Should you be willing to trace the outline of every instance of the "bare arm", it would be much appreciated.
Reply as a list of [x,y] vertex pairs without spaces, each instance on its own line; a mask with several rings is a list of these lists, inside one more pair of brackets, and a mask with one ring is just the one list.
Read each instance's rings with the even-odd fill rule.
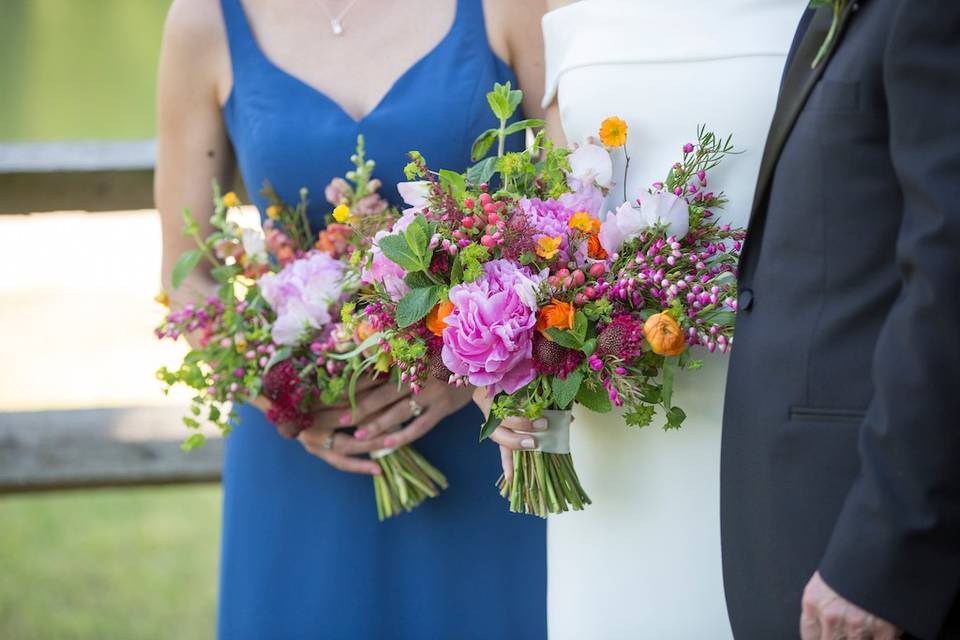
[[211,231],[208,220],[212,212],[211,182],[215,179],[228,188],[235,167],[221,113],[221,101],[230,82],[230,68],[225,35],[218,5],[210,0],[192,1],[176,0],[170,10],[164,32],[158,76],[158,154],[154,186],[156,205],[160,214],[163,243],[162,263],[163,285],[175,306],[193,302],[213,289],[213,280],[201,266],[175,292],[170,282],[173,265],[184,251],[194,248],[193,240],[182,235],[183,223],[182,210],[189,209],[201,226],[201,234],[205,236]]
[[543,55],[544,51],[540,21],[546,9],[545,0],[525,0],[521,3],[514,0],[485,0],[487,26],[491,47],[515,71],[520,87],[524,91],[523,110],[526,118],[542,118],[545,112],[540,105],[544,89],[544,68]]
[[[547,108],[545,113],[546,127],[546,132],[549,138],[554,141],[557,145],[565,145],[567,142],[562,126],[557,100],[555,98]],[[547,10],[549,12],[574,3],[576,0],[546,0]]]

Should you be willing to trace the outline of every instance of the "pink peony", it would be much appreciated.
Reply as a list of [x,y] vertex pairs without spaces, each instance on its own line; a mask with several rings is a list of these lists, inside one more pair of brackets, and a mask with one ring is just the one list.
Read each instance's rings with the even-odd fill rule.
[[532,355],[532,348],[537,316],[537,290],[544,275],[535,275],[507,260],[497,260],[484,264],[484,274],[474,282],[457,285],[450,290],[449,297],[455,308],[446,319],[441,356],[444,365],[454,373],[466,377],[471,384],[487,388],[492,396],[502,391],[513,393],[530,383],[536,376]]
[[278,273],[267,273],[257,280],[263,297],[277,315],[272,331],[272,337],[277,344],[291,345],[296,344],[308,328],[319,329],[331,322],[330,307],[339,301],[342,294],[343,264],[323,252],[311,252],[302,258],[292,261]]

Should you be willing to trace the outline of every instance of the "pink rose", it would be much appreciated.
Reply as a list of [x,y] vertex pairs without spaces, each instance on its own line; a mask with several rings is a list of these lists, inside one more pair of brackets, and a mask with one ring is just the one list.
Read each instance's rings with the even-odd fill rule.
[[484,274],[474,282],[457,285],[450,290],[449,298],[455,309],[446,318],[447,327],[443,331],[442,360],[450,371],[467,378],[471,384],[488,388],[489,394],[494,395],[502,391],[513,393],[530,383],[536,376],[532,356],[532,341],[536,323],[537,298],[536,293],[542,278],[506,260],[498,260],[484,264]]

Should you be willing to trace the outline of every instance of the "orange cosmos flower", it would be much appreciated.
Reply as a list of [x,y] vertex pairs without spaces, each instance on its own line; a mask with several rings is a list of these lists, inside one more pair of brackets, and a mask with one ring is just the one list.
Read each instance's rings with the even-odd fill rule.
[[669,313],[663,312],[649,317],[643,328],[645,338],[655,354],[671,357],[681,355],[685,349],[685,339],[681,327]]
[[607,117],[602,123],[599,134],[602,143],[609,147],[621,147],[626,144],[627,136],[627,123],[623,120],[615,116]]
[[436,305],[427,315],[425,323],[427,328],[436,336],[442,336],[443,332],[447,325],[444,319],[454,310],[454,305],[449,301],[442,301]]
[[572,329],[575,321],[575,309],[571,304],[553,298],[551,302],[542,307],[539,312],[536,329],[542,334],[549,339],[547,335],[547,329],[552,328],[563,330]]
[[561,236],[551,237],[546,236],[539,239],[535,250],[537,255],[542,258],[549,260],[554,258],[559,251],[562,239]]

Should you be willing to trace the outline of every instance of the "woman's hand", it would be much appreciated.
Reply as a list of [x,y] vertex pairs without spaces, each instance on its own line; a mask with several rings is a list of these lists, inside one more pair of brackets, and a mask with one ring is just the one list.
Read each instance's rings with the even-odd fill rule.
[[[529,433],[534,432],[540,432],[548,430],[548,422],[544,417],[532,421],[522,417],[512,416],[504,419],[494,431],[490,438],[500,446],[502,468],[506,482],[511,482],[514,470],[513,461],[513,450],[531,450],[537,447],[536,441]],[[493,400],[485,388],[475,388],[473,395],[473,400],[481,410],[486,418],[489,415]]]
[[[295,436],[308,452],[341,471],[378,476],[381,471],[379,465],[374,461],[356,457],[386,447],[383,436],[362,441],[348,435],[337,433],[338,430],[354,426],[379,414],[391,406],[409,397],[410,392],[406,389],[399,390],[387,380],[368,378],[358,384],[356,410],[352,412],[348,403],[325,408],[316,412],[311,426],[298,432],[294,426],[282,424],[276,426],[281,433],[290,437]],[[266,413],[270,406],[270,401],[262,395],[252,403]]]
[[[427,380],[419,394],[415,396],[406,396],[394,402],[377,416],[360,421],[354,436],[359,442],[377,441],[382,440],[383,446],[389,448],[397,448],[410,444],[432,430],[442,419],[460,409],[470,401],[472,389],[454,387],[444,382],[432,378]],[[406,426],[394,432],[395,429],[411,418],[415,418]]]

